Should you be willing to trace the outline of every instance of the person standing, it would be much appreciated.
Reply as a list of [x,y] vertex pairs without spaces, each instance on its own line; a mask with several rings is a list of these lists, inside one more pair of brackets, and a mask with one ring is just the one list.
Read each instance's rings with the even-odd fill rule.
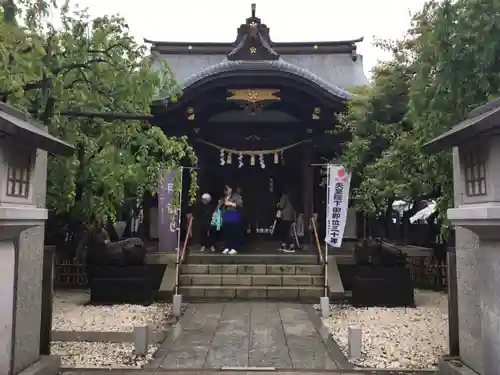
[[199,220],[200,224],[200,242],[201,246],[200,251],[202,252],[209,248],[213,253],[215,250],[215,236],[216,232],[211,223],[213,214],[215,208],[213,204],[211,204],[212,200],[210,194],[204,193],[201,198],[198,215]]
[[241,213],[243,206],[243,199],[235,190],[234,192],[230,185],[225,185],[224,190],[224,197],[219,202],[219,207],[223,208],[222,219],[222,230],[225,241],[225,249],[221,252],[224,254],[234,255],[238,253],[238,249],[240,245],[241,235],[240,236],[242,214]]
[[287,193],[283,193],[277,206],[278,210],[277,217],[279,221],[278,224],[278,233],[279,239],[281,243],[281,250],[288,252],[294,252],[294,242],[290,234],[291,228],[295,218],[295,210],[290,198],[290,197]]

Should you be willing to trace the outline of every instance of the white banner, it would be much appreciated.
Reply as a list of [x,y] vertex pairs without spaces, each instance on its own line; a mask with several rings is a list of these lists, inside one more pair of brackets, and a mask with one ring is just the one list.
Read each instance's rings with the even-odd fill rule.
[[351,173],[347,172],[342,166],[330,164],[327,168],[327,176],[328,181],[327,190],[326,229],[326,233],[325,242],[333,247],[341,248],[341,246],[347,218],[349,198],[349,193],[351,177]]

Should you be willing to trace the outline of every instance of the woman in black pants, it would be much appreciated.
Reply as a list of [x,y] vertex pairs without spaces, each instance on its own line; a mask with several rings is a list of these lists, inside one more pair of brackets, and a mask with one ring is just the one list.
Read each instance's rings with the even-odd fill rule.
[[288,252],[294,252],[294,242],[290,234],[291,228],[295,218],[295,210],[288,194],[284,193],[281,197],[279,202],[277,206],[279,214],[279,220],[278,227],[279,239],[281,243],[281,250]]
[[234,255],[238,253],[237,249],[239,248],[241,240],[241,236],[240,232],[241,228],[241,210],[243,206],[243,201],[240,195],[236,191],[235,193],[230,185],[225,185],[224,190],[224,197],[219,201],[219,205],[223,210],[222,229],[226,246],[222,253],[225,254]]

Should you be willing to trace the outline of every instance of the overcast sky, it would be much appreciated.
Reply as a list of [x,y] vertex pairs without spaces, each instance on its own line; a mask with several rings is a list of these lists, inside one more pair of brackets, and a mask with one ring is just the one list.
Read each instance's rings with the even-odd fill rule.
[[163,41],[180,41],[233,42],[236,36],[236,29],[251,13],[251,3],[257,3],[257,15],[271,30],[271,39],[276,42],[311,41],[328,41],[352,39],[364,37],[364,41],[359,45],[358,50],[364,57],[364,64],[367,75],[379,59],[388,58],[384,53],[372,45],[373,38],[396,38],[402,35],[409,25],[410,12],[419,11],[425,0],[308,0],[304,1],[282,0],[80,0],[73,0],[81,7],[89,7],[91,16],[120,13],[127,21],[133,34],[140,40],[144,38]]

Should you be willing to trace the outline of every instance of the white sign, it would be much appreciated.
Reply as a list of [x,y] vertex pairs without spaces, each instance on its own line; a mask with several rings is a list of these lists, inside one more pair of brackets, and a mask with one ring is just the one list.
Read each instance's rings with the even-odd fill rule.
[[342,166],[329,164],[327,174],[328,178],[327,193],[326,226],[326,233],[325,242],[333,247],[341,247],[344,232],[346,224],[348,209],[350,184],[351,178],[351,173],[347,172]]

